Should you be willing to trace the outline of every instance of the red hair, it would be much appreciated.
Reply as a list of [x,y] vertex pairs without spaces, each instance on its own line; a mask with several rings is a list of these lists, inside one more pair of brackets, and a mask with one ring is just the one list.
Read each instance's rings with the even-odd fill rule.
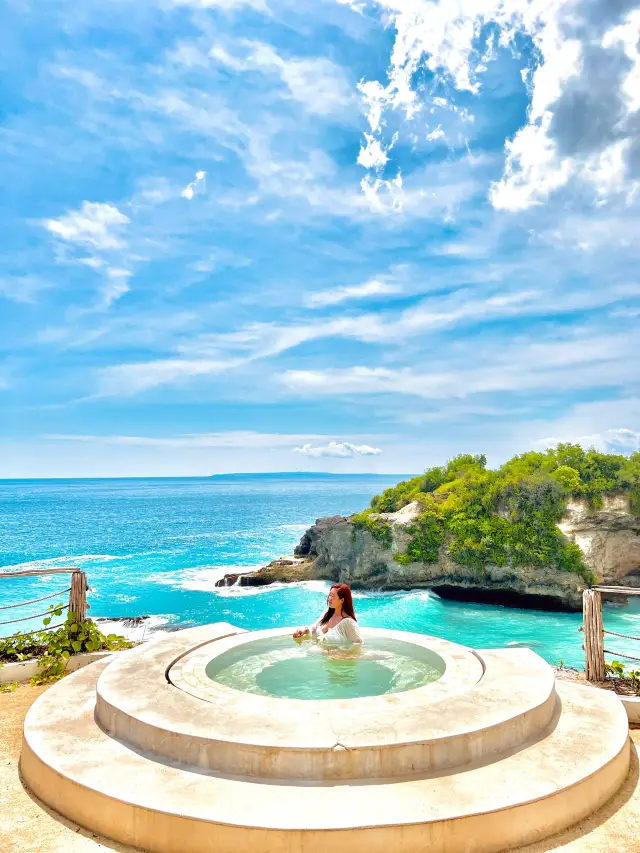
[[[342,602],[342,613],[344,617],[348,617],[357,622],[357,618],[354,611],[352,595],[350,587],[345,584],[333,584],[331,590],[336,590],[338,596]],[[320,624],[326,624],[334,614],[335,610],[331,607],[327,607],[327,609],[321,620]]]

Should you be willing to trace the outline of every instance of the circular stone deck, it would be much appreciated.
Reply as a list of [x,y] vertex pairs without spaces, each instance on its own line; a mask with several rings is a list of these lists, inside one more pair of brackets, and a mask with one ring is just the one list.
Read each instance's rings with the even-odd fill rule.
[[[337,853],[423,853],[495,853],[550,835],[589,814],[612,796],[625,778],[629,760],[627,717],[617,697],[573,685],[556,685],[549,665],[524,648],[473,652],[456,646],[435,648],[436,639],[420,637],[420,641],[457,661],[461,682],[429,693],[439,682],[404,693],[353,700],[294,701],[248,694],[222,687],[215,697],[198,697],[171,682],[189,661],[198,663],[250,635],[221,623],[173,634],[91,666],[54,686],[35,703],[26,719],[21,767],[26,784],[47,804],[78,823],[129,844],[160,853],[238,853],[254,847],[277,853],[319,853],[329,846]],[[360,703],[368,704],[371,714],[362,716]]]

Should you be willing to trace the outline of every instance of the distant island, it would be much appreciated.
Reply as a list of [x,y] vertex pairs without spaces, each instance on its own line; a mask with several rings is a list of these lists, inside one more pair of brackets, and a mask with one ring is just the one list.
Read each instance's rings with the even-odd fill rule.
[[275,472],[241,473],[215,474],[208,475],[212,478],[224,479],[259,478],[281,479],[302,478],[308,479],[333,477],[338,478],[360,478],[365,477],[375,479],[400,479],[412,475],[402,474],[386,474],[363,472],[352,473],[336,472],[320,472],[299,471],[295,472]]

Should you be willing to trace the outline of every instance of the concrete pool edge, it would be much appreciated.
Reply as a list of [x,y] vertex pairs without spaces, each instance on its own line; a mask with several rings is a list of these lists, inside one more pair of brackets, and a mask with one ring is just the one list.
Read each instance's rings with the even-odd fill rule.
[[[137,749],[208,770],[258,777],[313,779],[393,776],[446,769],[511,748],[538,735],[551,721],[556,709],[553,671],[533,652],[522,649],[476,652],[419,634],[420,641],[439,650],[449,644],[468,666],[467,685],[449,683],[450,693],[441,688],[437,698],[427,702],[428,692],[440,682],[402,693],[348,700],[286,700],[254,695],[219,686],[215,704],[181,690],[157,674],[169,658],[176,663],[167,670],[182,666],[191,654],[209,656],[205,627],[172,634],[170,641],[158,641],[119,658],[100,676],[97,686],[96,719],[104,730]],[[239,639],[230,627],[209,626],[211,642],[223,650]]]
[[[21,770],[24,782],[45,804],[84,826],[121,842],[158,853],[242,853],[249,848],[320,853],[329,845],[338,853],[416,853],[427,848],[434,853],[495,853],[536,841],[569,826],[603,805],[623,783],[629,763],[628,729],[622,704],[611,693],[560,682],[553,723],[515,749],[452,770],[407,777],[311,781],[242,777],[203,771],[134,749],[96,724],[96,685],[107,672],[128,656],[134,673],[140,660],[136,649],[115,660],[96,663],[56,684],[35,701],[25,720]],[[159,641],[147,663],[159,673],[156,697],[159,702],[178,692],[164,678],[163,660],[180,658],[180,640]],[[525,669],[535,658],[497,651],[478,652],[486,662],[487,686],[496,660],[517,660]],[[221,637],[229,627],[206,626]],[[200,629],[184,645],[207,634]],[[327,827],[327,814],[334,816]]]
[[[328,702],[335,703],[344,701],[362,703],[354,710],[373,714],[390,706],[387,699],[400,696],[404,692],[417,694],[412,697],[412,704],[430,704],[457,693],[466,691],[483,677],[482,663],[472,651],[460,645],[428,635],[382,629],[362,628],[365,645],[368,638],[392,639],[436,653],[445,662],[445,671],[438,679],[426,685],[407,691],[345,699],[326,698],[301,700],[269,696],[262,697],[279,702]],[[210,648],[204,645],[185,656],[171,668],[168,674],[169,679],[175,686],[196,697],[208,701],[219,701],[220,692],[229,690],[255,696],[211,680],[205,671],[208,664],[225,653],[270,638],[291,638],[293,628],[258,631],[226,637],[219,641],[213,641]],[[278,706],[265,706],[265,710],[279,711]],[[193,674],[194,678],[185,677],[188,673]]]

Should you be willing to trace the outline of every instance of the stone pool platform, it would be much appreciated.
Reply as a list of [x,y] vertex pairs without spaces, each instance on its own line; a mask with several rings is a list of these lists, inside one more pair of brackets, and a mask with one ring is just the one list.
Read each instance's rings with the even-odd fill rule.
[[434,638],[384,630],[381,634],[428,646],[446,660],[447,668],[440,681],[403,693],[349,700],[289,700],[243,693],[206,680],[202,667],[210,658],[248,639],[281,632],[246,633],[230,625],[219,623],[175,633],[84,668],[51,688],[32,705],[25,721],[20,771],[26,784],[43,802],[72,821],[112,839],[158,853],[239,853],[251,849],[273,853],[326,853],[326,848],[353,853],[458,853],[485,853],[509,849],[552,835],[589,815],[613,796],[626,778],[629,762],[628,720],[617,696],[572,683],[556,683],[550,666],[526,649],[474,651]]

